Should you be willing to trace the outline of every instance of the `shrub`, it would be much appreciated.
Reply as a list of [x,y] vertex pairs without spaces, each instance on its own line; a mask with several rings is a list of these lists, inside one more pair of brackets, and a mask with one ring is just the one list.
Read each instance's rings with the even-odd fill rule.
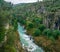
[[42,24],[40,24],[39,28],[41,32],[45,30],[43,29],[47,28]]
[[15,47],[13,47],[8,45],[6,46],[4,51],[7,52],[16,52],[16,51]]
[[5,28],[4,27],[0,27],[0,42],[4,40],[5,34]]
[[41,33],[42,32],[38,29],[36,29],[33,34],[33,36],[39,36]]
[[59,38],[58,37],[60,36],[60,31],[58,30],[53,30],[53,31],[49,29],[45,29],[43,32],[43,35],[47,36],[49,38],[54,40]]
[[52,36],[56,39],[58,39],[58,36],[60,36],[60,31],[59,30],[55,30],[54,29],[53,34]]
[[49,38],[52,34],[52,31],[49,29],[45,29],[43,32],[43,34]]
[[33,28],[33,23],[28,23],[27,25],[27,29],[29,29]]

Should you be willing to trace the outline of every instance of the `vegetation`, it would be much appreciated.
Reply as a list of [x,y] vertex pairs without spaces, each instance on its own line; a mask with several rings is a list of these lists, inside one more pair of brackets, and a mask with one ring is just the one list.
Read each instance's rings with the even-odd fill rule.
[[[27,33],[32,35],[34,38],[36,43],[40,46],[42,45],[42,46],[46,51],[47,52],[55,52],[53,51],[57,52],[57,51],[60,52],[60,47],[58,45],[59,45],[60,45],[59,42],[60,44],[59,39],[60,41],[60,13],[59,15],[60,11],[60,3],[59,5],[60,1],[60,0],[44,0],[40,2],[39,1],[35,3],[31,3],[23,4],[19,5],[21,4],[15,5],[15,8],[12,9],[15,11],[16,16],[18,16],[17,21],[18,19],[18,23],[19,21],[23,26],[24,24],[26,31],[27,29]],[[58,47],[59,47],[59,48],[56,48],[56,50],[55,50],[54,46],[55,48],[54,43],[55,44],[57,45],[56,47]],[[47,43],[45,45],[42,43]],[[42,36],[43,38],[41,41]]]
[[[32,34],[30,35],[33,36],[36,44],[38,44],[38,45],[43,47],[46,52],[60,52],[60,0],[51,0],[47,1],[49,0],[44,0],[40,2],[39,1],[35,3],[31,3],[23,4],[25,3],[21,4],[13,5],[13,4],[5,2],[4,0],[0,0],[0,43],[1,47],[0,52],[10,52],[8,51],[12,52],[16,52],[17,51],[16,47],[16,43],[15,42],[17,41],[16,38],[17,40],[16,36],[17,38],[16,34],[18,25],[17,22],[19,22],[26,27],[24,28],[26,29],[28,34]],[[9,26],[8,30],[7,28],[6,30],[6,26]],[[6,36],[6,41],[5,39]],[[4,48],[3,50],[1,49]]]
[[36,29],[33,34],[35,36],[39,36],[41,33],[42,32],[38,29]]
[[[17,24],[17,19],[15,18],[16,16],[14,16],[14,13],[12,8],[13,8],[13,4],[5,2],[4,0],[0,0],[0,52],[17,52],[17,49],[18,51],[24,52],[22,51],[23,49],[22,49],[20,44],[18,45],[18,43],[20,43],[19,36],[17,32],[17,26],[19,25]],[[16,44],[17,41],[17,44]],[[19,48],[18,48],[19,45]]]

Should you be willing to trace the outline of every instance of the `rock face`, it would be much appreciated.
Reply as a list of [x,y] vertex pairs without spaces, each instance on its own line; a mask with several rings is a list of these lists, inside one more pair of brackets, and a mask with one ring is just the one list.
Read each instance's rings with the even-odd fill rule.
[[9,24],[7,24],[5,28],[8,29],[9,29]]

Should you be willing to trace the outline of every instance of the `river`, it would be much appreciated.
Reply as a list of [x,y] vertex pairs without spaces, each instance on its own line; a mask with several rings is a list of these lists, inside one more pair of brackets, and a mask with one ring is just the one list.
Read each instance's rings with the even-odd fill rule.
[[25,33],[26,31],[23,26],[21,26],[18,22],[18,30],[20,37],[20,41],[22,45],[23,49],[27,49],[28,52],[44,52],[42,48],[36,45],[33,41],[34,40],[29,38],[31,37],[29,36]]

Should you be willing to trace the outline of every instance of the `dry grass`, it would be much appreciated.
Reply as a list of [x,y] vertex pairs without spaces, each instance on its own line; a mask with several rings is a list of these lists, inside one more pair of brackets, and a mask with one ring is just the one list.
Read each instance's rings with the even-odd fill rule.
[[46,37],[42,36],[38,36],[40,37],[34,37],[35,43],[39,45],[39,46],[43,46],[42,47],[45,51],[46,52],[60,52],[60,37],[58,40],[54,41],[54,42],[50,40]]

